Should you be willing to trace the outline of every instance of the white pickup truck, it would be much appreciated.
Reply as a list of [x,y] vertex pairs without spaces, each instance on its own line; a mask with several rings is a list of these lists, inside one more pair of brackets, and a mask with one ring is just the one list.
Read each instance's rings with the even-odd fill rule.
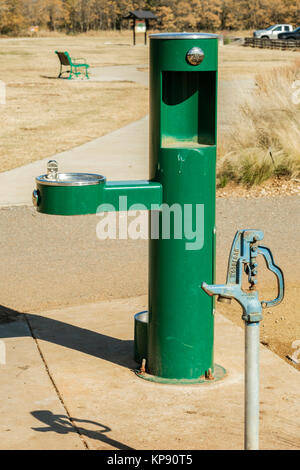
[[253,37],[255,38],[268,39],[276,39],[278,38],[278,34],[286,32],[290,32],[293,31],[293,26],[289,24],[278,24],[276,25],[270,26],[270,27],[264,30],[258,30],[253,33]]

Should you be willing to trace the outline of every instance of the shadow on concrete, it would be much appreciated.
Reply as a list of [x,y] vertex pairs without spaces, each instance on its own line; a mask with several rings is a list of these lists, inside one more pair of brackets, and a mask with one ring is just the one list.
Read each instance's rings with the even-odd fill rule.
[[64,77],[52,76],[40,75],[41,78],[52,79],[56,79],[60,78],[67,79]]
[[[83,436],[100,441],[109,445],[118,450],[134,450],[134,449],[120,442],[110,438],[105,434],[111,431],[112,429],[100,423],[94,421],[69,417],[65,415],[57,415],[47,410],[36,410],[31,412],[34,417],[46,425],[42,427],[34,427],[33,430],[39,432],[55,432],[59,434],[78,433]],[[97,428],[99,429],[93,430],[86,429],[80,425],[83,423]]]
[[20,336],[20,328],[14,328],[11,326],[5,329],[5,324],[13,322],[27,321],[31,334],[34,338],[43,340],[85,353],[119,365],[131,369],[135,369],[137,365],[133,358],[133,340],[123,340],[63,322],[41,316],[36,314],[24,313],[19,312],[4,306],[0,306],[0,337],[13,337]]

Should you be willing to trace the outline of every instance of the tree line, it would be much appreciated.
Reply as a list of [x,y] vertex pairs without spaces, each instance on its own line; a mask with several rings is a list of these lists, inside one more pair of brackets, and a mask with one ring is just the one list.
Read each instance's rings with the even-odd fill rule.
[[15,35],[22,34],[33,26],[37,26],[42,29],[65,31],[69,33],[86,32],[90,30],[121,30],[131,27],[131,22],[123,19],[130,11],[140,9],[153,11],[159,18],[158,22],[152,23],[155,29],[172,31],[205,30],[211,31],[224,30],[255,29],[278,23],[290,23],[295,26],[299,26],[300,0],[237,0],[0,0],[0,35]]

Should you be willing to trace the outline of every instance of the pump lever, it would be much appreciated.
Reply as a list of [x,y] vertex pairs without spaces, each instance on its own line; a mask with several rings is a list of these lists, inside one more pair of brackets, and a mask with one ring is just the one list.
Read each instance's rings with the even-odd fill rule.
[[275,274],[277,282],[278,294],[276,298],[270,301],[260,301],[263,308],[273,307],[279,304],[282,300],[284,296],[284,276],[282,270],[276,265],[275,265],[272,253],[270,249],[266,247],[262,246],[258,246],[258,253],[263,255],[268,269]]
[[[247,321],[260,321],[262,317],[262,308],[274,306],[278,304],[282,301],[284,294],[284,278],[281,269],[275,265],[272,254],[269,248],[261,246],[257,246],[257,242],[263,239],[263,231],[251,229],[237,231],[231,248],[228,264],[227,279],[226,284],[216,285],[209,285],[202,282],[202,288],[208,295],[218,295],[218,301],[224,302],[230,302],[233,298],[243,307],[243,314],[242,318]],[[270,301],[259,301],[258,292],[255,290],[257,282],[256,278],[257,272],[257,266],[256,259],[259,254],[263,255],[268,269],[274,273],[277,279],[278,293],[276,298]],[[249,290],[245,291],[242,288],[242,281],[243,267],[248,275],[248,280],[250,285]]]

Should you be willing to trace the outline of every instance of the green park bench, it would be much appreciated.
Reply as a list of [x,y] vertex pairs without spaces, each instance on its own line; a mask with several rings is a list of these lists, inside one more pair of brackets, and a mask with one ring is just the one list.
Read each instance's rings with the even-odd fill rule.
[[[89,66],[86,62],[86,60],[81,58],[77,59],[72,59],[67,51],[63,52],[55,51],[60,61],[60,70],[59,74],[57,78],[59,78],[65,73],[69,73],[68,79],[72,79],[74,76],[76,77],[80,76],[82,72],[85,72],[85,77],[89,79],[88,70]],[[63,65],[71,68],[68,70],[62,70]]]

